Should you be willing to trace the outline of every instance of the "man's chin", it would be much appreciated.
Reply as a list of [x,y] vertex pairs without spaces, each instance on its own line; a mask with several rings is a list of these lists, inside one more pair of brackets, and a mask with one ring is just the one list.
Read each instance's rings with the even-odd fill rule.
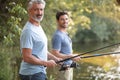
[[43,21],[42,20],[42,19],[33,19],[37,22]]
[[34,21],[38,22],[42,21],[42,18],[33,18]]
[[62,26],[62,28],[68,28],[66,26]]
[[66,28],[69,26],[67,25],[62,26],[65,28]]

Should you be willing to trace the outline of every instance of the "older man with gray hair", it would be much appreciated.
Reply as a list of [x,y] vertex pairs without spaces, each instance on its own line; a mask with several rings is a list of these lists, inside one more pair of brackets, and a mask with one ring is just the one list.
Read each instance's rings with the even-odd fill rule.
[[[46,67],[53,67],[57,65],[55,61],[57,61],[60,59],[56,57],[55,56],[48,52],[47,45],[47,38],[40,24],[40,23],[42,20],[44,15],[45,1],[43,0],[32,0],[28,3],[28,7],[27,10],[28,8],[29,19],[26,23],[22,31],[20,39],[20,46],[22,57],[23,60],[22,60],[19,72],[21,80],[47,80],[46,71]],[[51,60],[46,60],[49,59]]]

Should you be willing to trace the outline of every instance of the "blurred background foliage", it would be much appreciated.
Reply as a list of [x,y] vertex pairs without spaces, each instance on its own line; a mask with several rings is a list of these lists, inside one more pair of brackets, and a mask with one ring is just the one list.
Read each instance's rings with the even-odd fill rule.
[[[45,0],[47,4],[46,3],[45,14],[43,21],[41,23],[47,35],[49,43],[51,44],[51,38],[56,28],[56,22],[55,15],[57,11],[61,10],[68,11],[70,15],[71,19],[70,21],[71,21],[70,25],[68,29],[69,34],[71,37],[73,41],[73,43],[80,43],[84,44],[91,43],[96,43],[107,42],[105,43],[114,42],[118,42],[120,39],[120,0]],[[20,59],[19,42],[20,34],[22,29],[28,18],[26,7],[29,0],[0,0],[0,52],[0,65],[3,65],[1,66],[0,67],[0,80],[18,80],[18,73],[19,65],[21,58]],[[48,46],[50,47],[51,45],[50,45]]]

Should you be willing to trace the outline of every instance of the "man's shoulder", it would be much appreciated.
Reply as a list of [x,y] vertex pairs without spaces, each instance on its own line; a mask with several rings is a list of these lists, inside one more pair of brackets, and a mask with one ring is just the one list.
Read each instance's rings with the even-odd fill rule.
[[30,22],[26,22],[26,23],[22,31],[23,32],[31,33],[35,31],[35,30],[33,26]]
[[62,33],[60,31],[56,30],[54,34],[54,36],[62,37]]
[[54,39],[59,39],[60,40],[64,39],[64,35],[59,31],[56,31],[53,36]]

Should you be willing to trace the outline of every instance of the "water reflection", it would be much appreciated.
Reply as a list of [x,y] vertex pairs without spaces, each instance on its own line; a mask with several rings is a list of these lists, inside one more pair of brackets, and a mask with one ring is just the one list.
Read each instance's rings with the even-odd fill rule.
[[[85,60],[84,60],[78,64],[81,64],[81,69],[77,70],[74,70],[75,72],[74,80],[120,80],[120,55],[116,54],[116,55],[105,56],[101,57],[92,58]],[[116,46],[115,46],[108,48],[104,50],[99,51],[98,53],[107,52],[115,52],[120,51],[120,47]],[[92,44],[87,44],[88,49],[89,47],[91,48],[91,50],[94,50],[105,46],[109,44],[102,44],[98,47],[99,46],[95,46],[97,47],[93,46],[92,47],[88,46]],[[82,48],[77,50],[76,51],[82,52],[86,52],[85,49],[85,44],[84,47],[80,47],[80,46],[76,48]],[[80,50],[84,50],[85,51],[80,51]],[[95,52],[91,54],[97,53]],[[95,49],[92,49],[93,47]],[[95,43],[94,45],[96,45]],[[77,78],[76,76],[77,74]]]

